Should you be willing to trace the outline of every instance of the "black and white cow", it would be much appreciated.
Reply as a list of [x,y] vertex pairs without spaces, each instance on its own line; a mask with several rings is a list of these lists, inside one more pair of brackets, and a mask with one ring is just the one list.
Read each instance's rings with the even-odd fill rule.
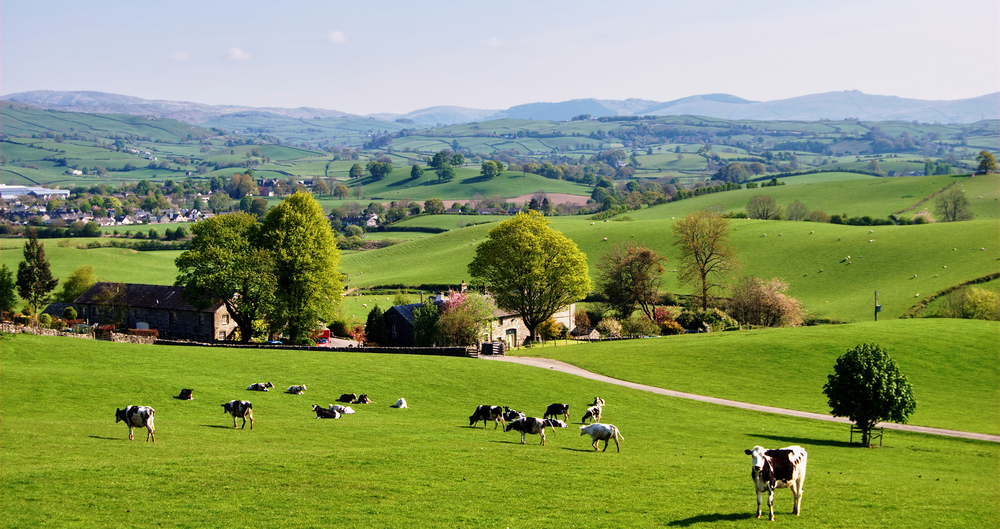
[[590,405],[593,406],[598,406],[603,408],[605,405],[605,400],[599,397],[595,397],[594,402]]
[[620,453],[620,447],[619,440],[625,440],[616,426],[609,424],[594,423],[580,427],[581,432],[581,436],[589,434],[592,438],[592,446],[597,452],[600,439],[605,441],[604,451],[606,451],[610,440],[615,440],[616,444],[616,450]]
[[554,418],[560,415],[564,416],[563,420],[568,422],[568,411],[569,405],[561,403],[553,403],[548,406],[543,418],[549,418],[550,416]]
[[356,413],[350,406],[346,406],[330,404],[327,409],[336,411],[342,415],[347,415]]
[[361,394],[357,399],[356,403],[361,404],[375,404],[372,400],[371,401],[367,395],[368,394]]
[[505,426],[505,432],[516,431],[521,432],[521,444],[525,444],[525,434],[541,435],[541,445],[544,446],[545,442],[545,434],[546,420],[535,417],[526,417],[513,421]]
[[592,406],[586,410],[585,414],[580,422],[583,424],[587,424],[588,419],[593,423],[600,422],[602,410],[600,406]]
[[790,446],[785,448],[769,450],[759,446],[745,450],[746,455],[752,455],[752,467],[751,476],[754,482],[757,496],[757,518],[761,516],[762,493],[766,491],[768,495],[769,520],[774,521],[773,500],[774,490],[778,488],[790,488],[794,497],[794,502],[792,514],[799,515],[807,464],[807,452],[799,446]]
[[506,422],[510,422],[526,416],[525,414],[512,409],[504,405],[503,410],[503,417]]
[[338,410],[330,408],[323,408],[318,405],[313,405],[312,409],[316,414],[318,419],[337,419],[341,417],[341,414]]
[[263,383],[255,383],[248,386],[246,390],[255,391],[262,391],[267,392],[269,388],[273,388],[275,386],[269,382]]
[[224,413],[229,413],[233,418],[234,428],[237,428],[237,418],[242,416],[243,422],[241,429],[245,428],[247,419],[250,418],[251,428],[252,431],[254,421],[252,409],[252,405],[249,401],[241,400],[233,400],[229,402],[221,405],[224,409]]
[[306,385],[294,385],[289,387],[286,391],[286,393],[291,394],[295,394],[302,395],[306,389]]
[[498,422],[506,425],[503,416],[503,409],[499,406],[481,405],[477,407],[472,416],[469,417],[470,423],[470,427],[474,426],[480,421],[484,421],[484,429],[486,429],[488,421],[493,421],[496,429],[498,425]]
[[144,427],[148,430],[147,441],[152,440],[155,444],[155,433],[154,420],[155,410],[147,406],[128,406],[124,409],[116,409],[116,423],[125,421],[129,431],[129,440],[133,440],[133,428],[140,427]]
[[543,419],[545,426],[551,428],[554,433],[554,428],[567,428],[568,424],[560,420],[549,418],[551,419]]
[[354,393],[349,394],[343,394],[336,400],[339,402],[347,403],[349,404],[354,403],[358,396]]
[[193,400],[193,394],[192,396],[193,389],[182,389],[178,397],[174,397],[180,400]]

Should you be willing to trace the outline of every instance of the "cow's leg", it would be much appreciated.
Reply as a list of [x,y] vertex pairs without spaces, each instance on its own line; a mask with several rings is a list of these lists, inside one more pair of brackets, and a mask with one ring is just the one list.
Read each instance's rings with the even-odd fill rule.
[[253,425],[254,421],[252,413],[252,410],[249,415],[250,422],[251,426],[251,430],[253,429]]
[[545,442],[545,438],[544,427],[543,427],[540,433],[541,441],[540,445],[544,446]]
[[756,518],[760,518],[762,514],[762,493],[758,488],[756,491],[757,501],[757,505]]
[[615,439],[616,443],[616,449],[617,453],[620,453],[620,445],[616,435]]
[[605,443],[604,448],[602,451],[602,452],[606,452],[607,449],[609,444],[610,438],[606,438],[604,439]]
[[129,426],[129,440],[133,440],[133,427],[131,426]]
[[147,437],[147,442],[151,440],[155,443],[155,440],[154,429],[151,424],[147,424],[147,428],[148,432]]
[[525,434],[523,431],[521,434],[521,440],[522,438],[521,444],[525,444]]
[[800,515],[800,508],[803,491],[803,484],[800,480],[799,482],[793,482],[792,486],[792,490],[794,495],[793,515]]
[[598,451],[599,447],[598,448],[599,440],[600,439],[593,439],[592,445],[595,451]]
[[774,488],[768,487],[768,497],[769,517],[769,521],[773,521],[775,520],[773,508]]

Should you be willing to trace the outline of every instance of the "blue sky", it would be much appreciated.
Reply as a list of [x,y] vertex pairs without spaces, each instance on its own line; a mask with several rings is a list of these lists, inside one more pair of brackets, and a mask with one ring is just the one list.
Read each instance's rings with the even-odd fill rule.
[[583,1],[421,2],[392,1],[370,2],[287,0],[281,2],[210,0],[132,1],[4,0],[0,8],[0,94],[34,90],[95,90],[145,98],[254,106],[317,107],[356,113],[404,112],[437,105],[498,109],[526,103],[580,98],[669,100],[705,93],[727,93],[753,100],[772,100],[823,92],[857,89],[870,94],[943,100],[973,97],[1000,91],[1000,3],[995,0],[838,0]]

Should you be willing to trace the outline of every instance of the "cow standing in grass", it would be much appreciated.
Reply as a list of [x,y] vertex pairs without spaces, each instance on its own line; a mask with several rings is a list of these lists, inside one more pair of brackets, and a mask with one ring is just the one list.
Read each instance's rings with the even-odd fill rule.
[[248,417],[250,419],[251,429],[252,431],[254,420],[252,410],[252,405],[249,401],[239,400],[234,400],[221,405],[224,409],[224,413],[229,413],[233,418],[234,428],[237,428],[237,417],[243,417],[243,423],[241,429],[245,428],[247,419]]
[[148,430],[147,441],[152,440],[155,444],[155,433],[154,420],[155,410],[147,406],[128,406],[124,409],[116,409],[116,423],[124,421],[129,429],[129,440],[133,440],[133,428],[138,427],[144,427]]
[[746,455],[752,455],[752,464],[751,477],[754,481],[757,498],[757,518],[761,516],[762,493],[766,491],[768,495],[769,520],[774,521],[773,500],[775,488],[790,488],[794,497],[794,501],[792,514],[796,515],[800,514],[802,495],[807,463],[807,452],[799,446],[790,446],[785,448],[769,450],[759,446],[745,450]]

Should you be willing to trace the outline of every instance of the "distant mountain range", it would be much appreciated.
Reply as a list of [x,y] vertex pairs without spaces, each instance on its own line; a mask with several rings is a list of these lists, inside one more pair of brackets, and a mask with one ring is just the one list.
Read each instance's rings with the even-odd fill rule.
[[197,125],[221,116],[245,113],[265,113],[302,119],[333,118],[371,118],[384,121],[400,121],[422,127],[430,127],[500,119],[523,119],[565,121],[583,115],[595,117],[688,115],[731,120],[789,120],[798,121],[839,120],[855,118],[865,121],[917,121],[927,123],[970,123],[986,119],[1000,119],[1000,92],[962,100],[934,101],[865,94],[858,91],[831,92],[765,102],[748,100],[726,94],[698,95],[666,102],[637,99],[615,100],[581,99],[551,103],[533,103],[514,106],[505,110],[479,109],[451,106],[438,106],[417,110],[404,114],[380,113],[361,116],[340,111],[307,107],[292,108],[252,107],[143,99],[129,96],[88,91],[52,91],[41,90],[4,95],[0,99],[19,102],[46,109],[76,112],[145,115],[174,119]]

